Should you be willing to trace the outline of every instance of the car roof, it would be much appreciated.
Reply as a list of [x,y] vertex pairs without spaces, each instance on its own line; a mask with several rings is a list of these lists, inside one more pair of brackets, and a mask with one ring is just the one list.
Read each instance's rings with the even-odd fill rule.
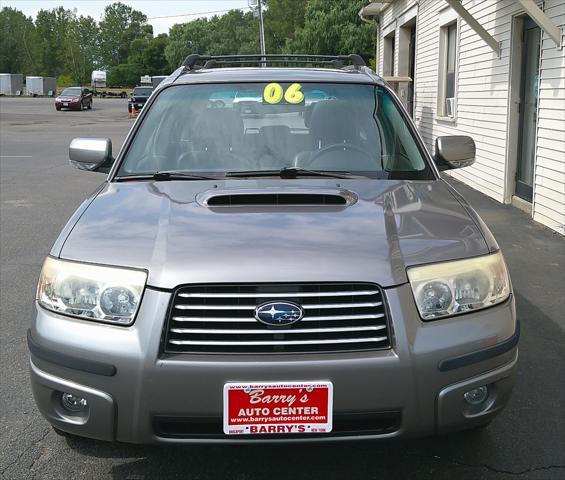
[[354,83],[365,84],[369,83],[383,85],[384,81],[368,68],[333,69],[329,68],[309,68],[239,67],[231,68],[216,68],[181,71],[171,83],[176,84],[217,83],[231,83],[262,82],[266,81],[287,82]]

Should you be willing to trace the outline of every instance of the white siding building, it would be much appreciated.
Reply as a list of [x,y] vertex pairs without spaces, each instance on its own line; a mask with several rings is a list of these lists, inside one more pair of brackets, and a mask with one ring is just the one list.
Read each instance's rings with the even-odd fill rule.
[[434,151],[435,137],[443,135],[468,135],[474,138],[477,150],[476,163],[472,166],[449,174],[500,202],[514,204],[530,213],[535,220],[565,235],[565,48],[565,0],[534,1],[530,0],[391,0],[367,5],[359,14],[378,25],[377,69],[379,74],[390,79],[415,121],[430,151]]

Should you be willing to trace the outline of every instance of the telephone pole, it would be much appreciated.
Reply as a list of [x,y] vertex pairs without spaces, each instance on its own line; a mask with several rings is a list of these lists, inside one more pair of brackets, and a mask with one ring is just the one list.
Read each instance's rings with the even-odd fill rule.
[[260,24],[260,41],[261,55],[265,55],[266,53],[265,41],[264,26],[263,13],[262,4],[262,0],[259,0],[258,3],[259,20]]
[[258,18],[259,20],[260,27],[259,31],[260,35],[260,52],[263,57],[266,53],[264,26],[262,0],[248,0],[248,5],[253,11],[254,16]]

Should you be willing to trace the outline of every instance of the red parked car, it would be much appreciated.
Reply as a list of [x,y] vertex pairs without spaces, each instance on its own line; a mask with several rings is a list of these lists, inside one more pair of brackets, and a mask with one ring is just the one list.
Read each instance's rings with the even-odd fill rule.
[[89,89],[81,87],[66,87],[55,100],[55,104],[56,110],[67,109],[77,110],[90,109],[92,108],[92,93]]

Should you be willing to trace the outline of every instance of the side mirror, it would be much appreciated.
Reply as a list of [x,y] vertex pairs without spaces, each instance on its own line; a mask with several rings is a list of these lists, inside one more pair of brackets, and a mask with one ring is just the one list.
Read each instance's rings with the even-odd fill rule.
[[70,164],[76,168],[83,170],[103,172],[108,173],[114,160],[112,156],[112,143],[110,139],[106,138],[76,138],[71,141],[69,148],[69,154]]
[[435,161],[437,166],[440,171],[451,169],[461,168],[469,166],[473,164],[475,160],[476,150],[474,140],[468,136],[441,136],[436,138],[435,149]]

